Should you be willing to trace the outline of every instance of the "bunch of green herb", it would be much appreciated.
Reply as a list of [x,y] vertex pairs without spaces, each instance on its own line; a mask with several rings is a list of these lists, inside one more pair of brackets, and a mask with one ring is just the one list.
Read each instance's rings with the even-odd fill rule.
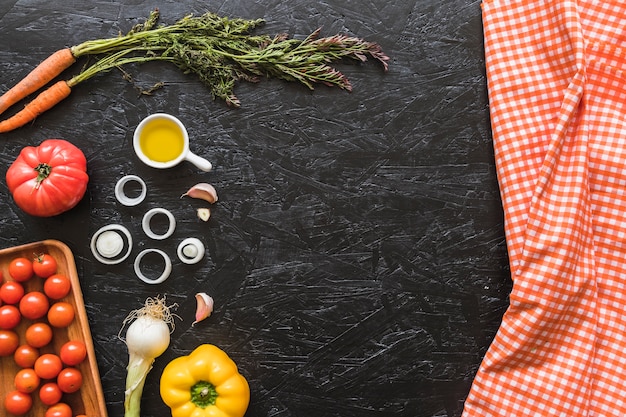
[[71,48],[75,57],[90,55],[97,56],[97,61],[87,67],[72,80],[74,85],[101,72],[128,64],[152,61],[169,61],[186,73],[194,73],[209,88],[213,97],[225,100],[227,104],[237,107],[241,104],[233,91],[238,80],[257,82],[263,77],[272,77],[290,81],[298,81],[313,90],[315,82],[351,90],[350,82],[344,75],[328,64],[346,58],[363,62],[370,57],[380,62],[386,71],[388,58],[378,44],[354,37],[343,35],[320,38],[318,29],[303,40],[290,39],[284,34],[273,37],[266,35],[254,35],[249,32],[263,24],[263,20],[232,19],[208,13],[196,17],[189,15],[170,25],[158,25],[159,12],[155,9],[143,24],[135,26],[128,34],[114,38],[88,41]]

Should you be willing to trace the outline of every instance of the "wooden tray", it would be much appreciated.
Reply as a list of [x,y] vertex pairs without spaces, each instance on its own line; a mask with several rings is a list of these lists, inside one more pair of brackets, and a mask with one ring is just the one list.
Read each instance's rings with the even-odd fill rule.
[[[0,269],[3,273],[4,281],[12,280],[8,272],[8,266],[11,260],[17,257],[25,257],[31,259],[37,254],[48,253],[56,259],[58,264],[57,273],[66,275],[71,281],[71,292],[61,300],[71,303],[75,310],[75,319],[66,329],[54,329],[53,340],[50,345],[40,349],[40,354],[50,352],[58,352],[61,346],[69,340],[80,340],[84,342],[87,348],[87,358],[78,367],[83,376],[83,385],[78,392],[70,394],[64,394],[62,400],[72,407],[73,415],[82,414],[92,417],[107,417],[107,413],[89,325],[73,254],[69,248],[61,242],[54,240],[47,240],[0,250]],[[16,365],[12,356],[0,357],[0,365],[2,370],[0,378],[0,415],[5,415],[4,398],[7,393],[15,389],[13,380],[16,373],[20,368]],[[31,394],[33,398],[33,408],[25,416],[42,417],[48,407],[39,401],[38,390]],[[26,292],[36,290],[43,291],[43,279],[36,276],[23,284]],[[23,318],[19,326],[15,329],[20,336],[20,344],[25,343],[23,337],[25,330],[33,321]]]

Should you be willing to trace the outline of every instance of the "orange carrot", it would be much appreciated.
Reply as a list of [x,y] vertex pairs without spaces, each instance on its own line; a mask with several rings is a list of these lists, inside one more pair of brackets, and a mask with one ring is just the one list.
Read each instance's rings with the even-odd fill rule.
[[50,109],[67,97],[76,85],[102,72],[117,68],[123,65],[133,63],[145,61],[145,58],[132,56],[125,58],[128,53],[133,51],[133,48],[126,50],[122,50],[105,56],[97,61],[93,64],[85,68],[78,74],[66,81],[59,81],[43,91],[20,111],[7,119],[0,122],[0,133],[8,132],[18,128],[32,121],[42,113]]
[[20,111],[11,117],[0,122],[0,133],[4,133],[20,127],[35,119],[38,115],[51,108],[68,96],[71,92],[71,87],[69,81],[62,80],[54,84],[42,92],[34,99],[29,103]]
[[70,48],[66,48],[58,51],[51,55],[42,62],[19,82],[0,97],[0,114],[14,104],[43,87],[75,62],[76,60]]

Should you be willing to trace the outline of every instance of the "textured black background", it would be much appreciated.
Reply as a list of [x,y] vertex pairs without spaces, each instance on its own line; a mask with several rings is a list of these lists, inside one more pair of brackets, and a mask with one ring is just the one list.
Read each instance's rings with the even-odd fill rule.
[[[121,416],[127,349],[116,337],[124,317],[147,297],[163,294],[181,306],[172,344],[148,377],[142,408],[144,417],[168,415],[158,393],[158,380],[165,363],[203,343],[215,343],[231,355],[251,384],[251,402],[247,416],[458,416],[479,363],[501,320],[510,287],[501,209],[493,161],[485,78],[480,2],[468,0],[193,1],[3,0],[0,4],[0,89],[6,90],[52,51],[87,40],[114,36],[144,19],[153,7],[160,7],[163,23],[172,23],[186,14],[210,11],[234,17],[263,18],[268,22],[256,33],[281,34],[302,38],[321,26],[323,36],[345,33],[378,42],[391,58],[388,74],[376,63],[336,65],[352,80],[353,93],[321,86],[312,92],[302,86],[273,80],[236,87],[243,108],[234,110],[212,99],[198,80],[164,64],[127,68],[144,89],[162,80],[167,86],[150,97],[143,96],[115,70],[79,85],[68,99],[27,127],[0,137],[0,163],[3,173],[24,145],[37,145],[47,137],[62,137],[78,145],[88,157],[89,187],[84,200],[72,211],[50,219],[31,218],[15,206],[2,179],[0,183],[0,247],[52,238],[69,244],[76,258],[110,416]],[[186,162],[165,172],[143,166],[131,152],[132,130],[143,117],[158,110],[175,114],[186,124],[192,138],[191,149],[214,162],[214,172],[202,173]],[[135,242],[133,256],[146,247],[162,248],[174,258],[174,273],[163,285],[148,286],[133,276],[132,259],[115,267],[100,265],[87,248],[91,236],[101,225],[120,222],[132,231]],[[140,226],[142,214],[156,205],[172,210],[178,221],[174,236],[157,243],[144,236]],[[121,206],[112,195],[115,182],[127,173],[140,175],[148,185],[148,199],[134,209]],[[196,219],[195,210],[202,203],[178,197],[196,182],[211,182],[221,197],[208,224]],[[174,255],[178,242],[189,235],[200,238],[207,246],[207,258],[195,267],[181,264]],[[217,303],[214,315],[192,329],[195,292],[211,293]],[[79,69],[77,65],[62,76],[68,78]]]

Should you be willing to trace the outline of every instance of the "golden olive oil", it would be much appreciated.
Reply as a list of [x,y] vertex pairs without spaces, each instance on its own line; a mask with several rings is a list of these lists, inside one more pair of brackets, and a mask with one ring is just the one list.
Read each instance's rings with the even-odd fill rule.
[[140,134],[139,143],[142,152],[150,159],[157,162],[168,162],[173,160],[180,156],[184,149],[184,138],[183,133],[178,125],[173,121],[166,119],[154,119],[147,123],[143,128]]

